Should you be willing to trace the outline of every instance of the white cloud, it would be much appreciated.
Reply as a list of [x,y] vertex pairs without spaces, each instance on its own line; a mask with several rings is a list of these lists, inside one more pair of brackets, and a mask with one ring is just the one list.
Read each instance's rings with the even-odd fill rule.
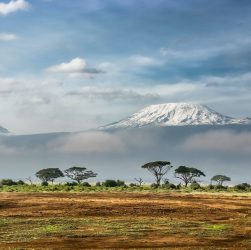
[[76,58],[70,61],[71,62],[66,62],[53,66],[48,69],[48,71],[56,73],[75,73],[82,72],[86,69],[87,65],[86,61],[84,59],[80,58]]
[[21,10],[25,10],[29,8],[29,3],[27,1],[23,0],[12,0],[8,3],[0,3],[0,15],[1,15],[5,16],[11,13]]
[[13,41],[18,39],[18,38],[15,34],[5,33],[0,33],[0,41]]
[[102,71],[98,69],[88,67],[88,65],[85,59],[84,59],[77,57],[68,62],[64,62],[60,64],[52,66],[47,69],[48,72],[55,73],[64,73],[71,77],[85,76],[85,77],[89,78],[93,76],[93,74],[97,74],[102,73]]
[[130,62],[137,65],[142,66],[146,66],[157,65],[161,63],[157,60],[153,58],[141,55],[134,55],[130,57]]
[[19,89],[19,85],[21,85],[21,82],[20,81],[13,78],[4,77],[0,77],[0,93],[8,93],[16,90]]
[[205,133],[201,133],[190,137],[186,140],[182,146],[182,148],[187,150],[194,151],[192,150],[198,151],[215,152],[242,153],[246,153],[251,154],[251,133],[249,132],[235,133],[231,131],[224,131],[220,130],[218,131],[213,131]]
[[78,133],[67,135],[63,137],[59,138],[48,144],[49,149],[57,152],[68,153],[101,153],[118,152],[123,151],[124,146],[120,138],[114,135],[102,132],[85,132],[81,133]]

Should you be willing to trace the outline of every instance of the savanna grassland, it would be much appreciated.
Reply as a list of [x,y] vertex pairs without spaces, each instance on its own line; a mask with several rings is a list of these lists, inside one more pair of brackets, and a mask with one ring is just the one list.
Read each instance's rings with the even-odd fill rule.
[[107,248],[114,249],[132,249],[139,248],[162,249],[166,248],[173,249],[251,249],[251,197],[247,195],[235,194],[186,193],[172,192],[155,193],[151,192],[105,192],[59,193],[18,193],[14,192],[10,193],[4,192],[0,193],[0,249],[103,249]]

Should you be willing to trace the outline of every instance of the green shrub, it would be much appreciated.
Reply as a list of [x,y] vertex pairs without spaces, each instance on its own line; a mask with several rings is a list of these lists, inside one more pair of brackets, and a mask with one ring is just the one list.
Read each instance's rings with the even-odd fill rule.
[[87,187],[91,187],[91,186],[88,182],[84,182],[80,184],[82,185],[80,186]]
[[27,183],[23,182],[25,181],[19,180],[15,183],[18,185],[25,185]]
[[201,188],[202,187],[198,184],[200,183],[194,182],[192,184],[191,182],[190,188],[193,190],[197,190]]
[[171,183],[166,183],[168,184],[164,184],[160,187],[167,189],[176,189],[176,185],[175,185]]
[[2,179],[0,183],[2,184],[0,185],[12,186],[17,185],[17,182],[16,182],[11,179]]
[[41,183],[41,186],[48,186],[48,182],[44,181]]
[[206,187],[206,188],[210,190],[213,190],[215,188],[214,185],[211,184]]
[[159,187],[160,186],[155,183],[153,183],[149,186],[154,189],[155,189]]
[[65,183],[65,186],[77,186],[79,184],[76,182],[69,182]]
[[133,183],[131,183],[130,182],[129,187],[137,187],[137,184]]
[[227,186],[217,185],[213,187],[215,188],[214,189],[217,191],[225,191],[229,188]]
[[113,180],[107,180],[101,184],[103,185],[101,186],[108,187],[119,187],[126,186],[124,181],[118,180],[117,181]]
[[243,184],[239,184],[235,186],[234,185],[234,189],[238,191],[248,191],[250,189],[251,185],[247,183],[241,183]]

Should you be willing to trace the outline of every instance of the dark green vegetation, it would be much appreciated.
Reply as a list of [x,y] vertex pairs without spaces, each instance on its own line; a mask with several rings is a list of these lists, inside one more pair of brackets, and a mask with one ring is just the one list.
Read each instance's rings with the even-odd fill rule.
[[92,171],[87,171],[85,167],[77,167],[75,166],[65,170],[65,176],[69,178],[74,181],[75,181],[79,184],[84,180],[89,179],[87,178],[92,178],[97,176],[97,174]]
[[182,180],[184,183],[186,188],[189,183],[193,183],[196,182],[196,178],[198,178],[202,176],[205,176],[205,174],[201,171],[195,168],[183,166],[179,166],[175,171],[175,177]]
[[39,171],[36,173],[36,177],[40,179],[42,182],[42,183],[46,184],[50,181],[53,185],[54,180],[61,177],[64,177],[64,175],[60,169],[56,168],[46,168],[48,169],[43,169]]
[[[22,184],[18,184],[20,181],[12,183],[11,185],[0,185],[0,192],[102,192],[107,191],[111,192],[115,191],[126,192],[182,192],[204,192],[213,193],[218,192],[225,193],[223,192],[234,193],[247,193],[251,192],[251,186],[246,183],[239,184],[234,186],[229,186],[209,185],[203,186],[196,182],[192,183],[187,187],[179,185],[181,184],[176,185],[167,181],[160,186],[156,186],[156,184],[146,185],[140,185],[133,183],[127,184],[123,181],[119,180],[106,180],[106,181],[93,184],[86,182],[79,184],[73,182],[71,183],[63,183],[46,185],[42,184],[33,184],[31,185],[26,183]],[[1,182],[5,183],[6,179]]]
[[212,181],[216,182],[218,186],[219,185],[222,186],[224,182],[229,181],[231,181],[231,178],[224,175],[216,175],[212,177],[211,180]]

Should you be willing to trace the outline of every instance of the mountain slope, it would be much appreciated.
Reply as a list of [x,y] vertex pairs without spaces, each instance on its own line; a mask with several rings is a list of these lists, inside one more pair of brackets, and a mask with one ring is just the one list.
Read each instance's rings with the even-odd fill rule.
[[1,126],[0,127],[0,135],[9,134],[9,131],[5,128]]
[[251,124],[251,119],[249,118],[236,119],[228,116],[225,116],[215,111],[204,105],[197,104],[183,103],[165,103],[167,104],[152,105],[142,109],[138,112],[127,118],[117,122],[101,127],[101,129],[131,128],[143,127],[148,126],[157,126],[161,127],[166,126],[175,126],[198,125],[212,125],[247,124]]

